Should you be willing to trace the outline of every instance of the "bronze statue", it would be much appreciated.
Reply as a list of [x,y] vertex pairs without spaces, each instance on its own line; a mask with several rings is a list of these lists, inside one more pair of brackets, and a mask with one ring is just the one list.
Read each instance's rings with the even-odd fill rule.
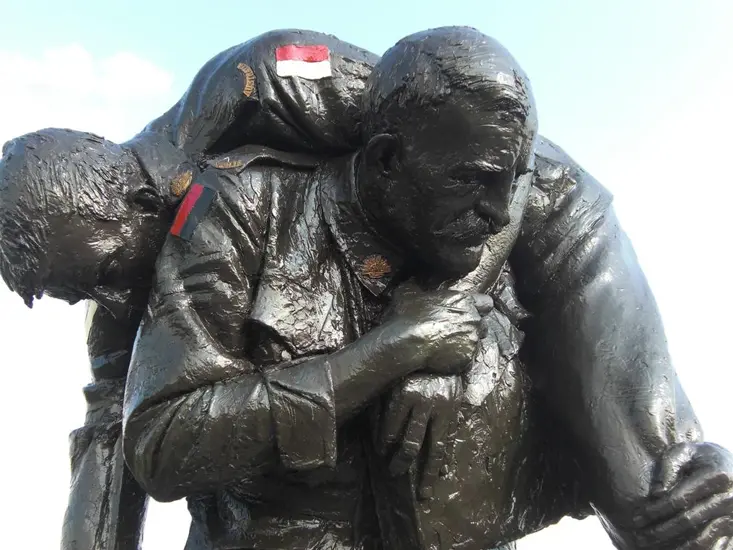
[[[733,456],[706,441],[672,369],[657,308],[606,190],[556,146],[539,135],[530,83],[515,60],[497,42],[473,29],[450,27],[410,35],[379,58],[327,35],[302,31],[273,32],[220,54],[204,67],[181,102],[128,143],[117,145],[86,134],[49,129],[7,143],[0,166],[0,275],[28,304],[45,293],[72,302],[93,299],[90,351],[97,382],[89,391],[89,430],[75,452],[78,480],[108,479],[105,485],[74,485],[65,537],[67,547],[136,548],[146,492],[162,501],[187,497],[192,518],[188,549],[239,548],[489,548],[506,545],[567,515],[597,514],[618,548],[682,549],[733,548]],[[90,486],[111,514],[80,519]]]

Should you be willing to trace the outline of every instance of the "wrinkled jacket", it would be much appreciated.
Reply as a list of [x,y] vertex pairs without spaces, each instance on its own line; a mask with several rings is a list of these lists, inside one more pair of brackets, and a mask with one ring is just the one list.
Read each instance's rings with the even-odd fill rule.
[[[180,101],[124,145],[134,152],[147,176],[162,189],[171,189],[194,172],[207,154],[224,151],[248,143],[260,143],[285,149],[333,154],[355,149],[358,139],[359,99],[364,83],[378,57],[327,34],[301,30],[284,30],[267,33],[218,54],[201,69]],[[121,420],[122,398],[133,341],[140,319],[138,314],[124,320],[115,319],[93,305],[88,315],[89,335],[88,344],[93,382],[83,391],[89,407],[85,424],[70,435],[71,486],[61,545],[64,550],[135,550],[139,548],[147,497],[125,466],[121,451]],[[274,49],[283,44],[326,44],[331,52],[332,78],[309,82],[276,76]],[[172,210],[178,206],[180,194],[172,191],[168,205]]]
[[[358,137],[358,94],[378,57],[325,35],[303,31],[273,31],[218,55],[203,67],[180,102],[125,145],[135,152],[149,176],[163,188],[196,169],[207,153],[222,152],[250,141],[292,150],[336,154],[355,147]],[[640,355],[636,364],[647,355],[663,366],[669,363],[662,341],[663,335],[653,302],[628,245],[612,214],[601,216],[596,227],[588,221],[594,218],[573,215],[598,201],[598,211],[604,211],[608,197],[587,174],[552,144],[541,141],[538,146],[538,164],[520,235],[510,241],[518,243],[510,261],[523,302],[536,315],[523,325],[530,343],[522,349],[536,351],[527,365],[540,365],[533,375],[546,386],[570,380],[552,357],[572,340],[573,331],[578,331],[586,342],[596,337],[599,326],[553,323],[562,318],[582,318],[598,303],[586,303],[560,283],[577,278],[586,282],[601,276],[580,277],[591,268],[573,262],[577,256],[593,258],[602,253],[591,244],[616,240],[614,251],[632,266],[622,276],[637,283],[616,306],[605,303],[603,310],[625,321],[638,300],[645,305],[640,318],[649,328],[630,341],[640,347],[651,330],[651,350]],[[64,531],[64,548],[137,548],[146,499],[124,465],[119,450],[121,398],[132,341],[118,342],[117,334],[137,331],[137,319],[121,325],[103,314],[92,314],[94,338],[89,350],[97,373],[109,361],[112,367],[86,390],[90,410],[84,427],[72,434],[72,488]],[[327,42],[331,47],[334,79],[311,81],[276,77],[273,54],[275,46],[290,43],[309,44]],[[653,447],[698,431],[685,396],[678,388],[669,399],[678,409],[676,418],[666,422],[668,433],[651,425]],[[649,453],[631,439],[610,458],[594,457],[600,477],[627,457],[642,463]],[[567,411],[568,423],[583,438],[588,426],[617,411],[602,407],[579,413]],[[540,337],[542,324],[555,325],[549,334],[558,334],[557,343]],[[647,388],[669,371],[665,366],[640,385]],[[617,351],[618,358],[633,355],[631,346]],[[492,291],[515,299],[498,283]],[[652,410],[648,411],[668,419],[669,410]],[[632,368],[623,383],[636,384]],[[677,427],[677,418],[691,419],[688,425]],[[194,538],[200,535],[195,528],[203,523],[197,519],[194,523]],[[232,517],[249,517],[243,509]],[[625,340],[624,334],[603,341]],[[580,354],[591,345],[577,346]],[[577,355],[575,368],[585,360]],[[193,510],[211,509],[208,504]],[[617,261],[605,255],[604,262]],[[558,415],[564,416],[561,402]]]
[[[316,166],[286,158],[273,167],[250,162],[246,156],[228,155],[227,169],[207,168],[196,182],[206,190],[189,235],[169,235],[160,256],[150,305],[139,334],[125,397],[125,455],[132,470],[147,492],[161,501],[190,497],[199,545],[212,548],[360,548],[403,547],[402,532],[385,513],[385,493],[379,489],[378,469],[368,470],[367,420],[359,416],[337,430],[328,355],[370,330],[387,302],[393,276],[400,271],[400,256],[356,222],[350,157]],[[478,510],[511,511],[501,526],[470,514],[466,520],[470,539],[483,529],[486,546],[510,540],[570,513],[583,514],[589,500],[613,511],[614,503],[639,491],[638,475],[652,452],[695,431],[696,426],[677,411],[687,406],[683,394],[659,402],[649,392],[667,392],[670,384],[658,382],[672,373],[657,309],[628,242],[612,212],[610,195],[549,141],[538,144],[537,171],[505,237],[497,239],[496,261],[509,260],[491,289],[499,304],[481,358],[467,376],[467,415],[478,415],[468,423],[480,427],[484,421],[509,434],[500,446],[490,437],[456,455],[486,461],[488,476],[508,480],[523,471],[515,486],[503,486]],[[534,461],[532,398],[552,414],[550,439],[582,444],[573,455],[581,466],[572,479],[554,476],[555,459]],[[427,511],[396,501],[409,493],[397,491],[392,505],[414,515],[408,533],[436,548],[451,548],[443,537],[461,513],[472,514],[460,500],[454,509],[447,500]],[[585,403],[573,393],[588,382],[605,384],[607,400]],[[609,411],[615,415],[613,427],[644,436],[602,440]],[[638,427],[633,408],[661,407],[648,426]],[[520,353],[522,302],[533,316],[523,324],[530,347]],[[459,463],[452,466],[468,477],[458,483],[471,484],[470,469]],[[375,257],[392,269],[369,270]],[[537,395],[530,398],[527,379],[537,386]],[[502,391],[491,391],[492,379],[499,378]],[[636,402],[624,401],[632,383]],[[519,494],[525,509],[510,508]],[[501,415],[498,419],[485,418],[491,409]]]

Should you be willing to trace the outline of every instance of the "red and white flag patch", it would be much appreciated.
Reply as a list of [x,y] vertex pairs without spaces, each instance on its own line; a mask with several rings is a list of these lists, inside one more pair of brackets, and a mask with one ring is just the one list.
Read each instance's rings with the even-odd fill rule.
[[278,76],[283,77],[298,77],[310,80],[315,80],[332,77],[331,66],[330,52],[328,47],[323,45],[299,46],[301,45],[286,45],[276,48],[276,71]]

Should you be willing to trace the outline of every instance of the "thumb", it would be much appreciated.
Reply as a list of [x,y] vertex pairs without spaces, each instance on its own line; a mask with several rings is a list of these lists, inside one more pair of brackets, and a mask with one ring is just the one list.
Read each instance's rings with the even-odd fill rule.
[[689,443],[683,443],[674,445],[667,449],[660,459],[653,475],[651,489],[651,496],[659,496],[670,491],[679,481],[681,471],[688,465],[695,455],[695,446]]
[[403,314],[408,310],[410,305],[414,299],[420,292],[420,290],[416,283],[412,280],[408,280],[394,289],[389,307],[385,313],[386,316]]
[[487,314],[494,309],[494,304],[493,299],[489,296],[485,294],[479,294],[477,293],[472,295],[476,308],[479,314],[483,316]]

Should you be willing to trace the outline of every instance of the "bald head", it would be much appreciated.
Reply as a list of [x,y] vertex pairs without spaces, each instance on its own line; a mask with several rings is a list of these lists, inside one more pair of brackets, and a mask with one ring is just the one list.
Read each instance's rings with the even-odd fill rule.
[[382,57],[367,81],[364,93],[364,137],[357,184],[362,202],[375,220],[374,226],[384,228],[385,237],[401,248],[424,273],[439,270],[450,276],[463,275],[476,267],[488,235],[501,231],[509,222],[509,208],[516,178],[532,169],[534,144],[537,131],[537,118],[529,81],[518,63],[498,42],[474,29],[466,27],[444,27],[414,34],[401,40]]
[[532,143],[537,131],[537,116],[529,79],[512,55],[496,40],[470,27],[444,27],[417,33],[404,38],[386,52],[376,66],[367,83],[364,98],[365,126],[366,138],[382,133],[404,134],[405,124],[454,98],[460,98],[469,110],[482,109],[500,111],[506,119],[511,118],[521,122],[526,131],[528,145]]

